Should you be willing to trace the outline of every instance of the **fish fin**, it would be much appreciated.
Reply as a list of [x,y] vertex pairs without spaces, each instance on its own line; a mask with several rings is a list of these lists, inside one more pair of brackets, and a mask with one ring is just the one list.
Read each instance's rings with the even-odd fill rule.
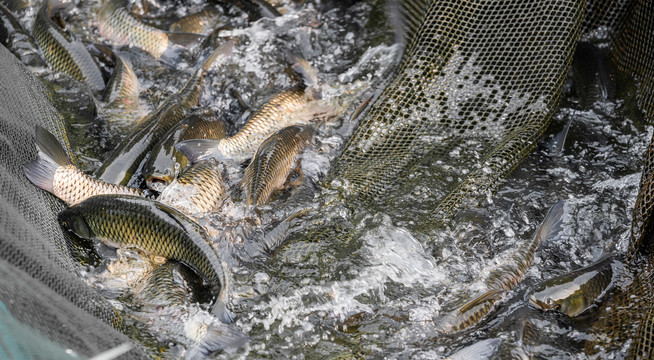
[[465,347],[453,354],[446,359],[457,360],[480,359],[489,359],[497,350],[501,342],[501,338],[492,338],[476,342],[472,345]]
[[506,291],[502,289],[492,289],[483,294],[469,302],[460,308],[458,312],[462,314],[483,303],[490,301],[494,301],[498,299],[501,295]]
[[234,41],[232,40],[228,40],[220,46],[215,49],[204,61],[201,67],[202,71],[205,72],[210,68],[219,57],[225,57],[230,55],[233,49]]
[[283,244],[287,237],[289,231],[293,226],[292,221],[307,214],[315,209],[311,207],[304,209],[300,210],[279,223],[276,227],[267,233],[265,235],[262,241],[261,246],[264,251],[271,253],[276,249]]
[[192,163],[211,158],[222,158],[223,156],[218,147],[220,140],[214,139],[195,139],[183,141],[175,145],[176,148],[186,156],[191,163]]
[[256,107],[253,106],[243,99],[243,98],[240,92],[236,89],[232,89],[231,92],[232,94],[236,99],[240,106],[252,112],[256,111]]
[[291,68],[302,77],[305,83],[308,88],[318,86],[318,73],[316,69],[312,67],[310,63],[306,60],[299,57],[295,56],[291,58],[294,62]]
[[212,314],[216,316],[220,321],[227,324],[235,322],[236,317],[228,308],[227,310],[226,304],[224,300],[223,290],[221,288],[221,294],[217,300],[212,310]]
[[537,232],[535,237],[539,238],[533,243],[540,243],[544,241],[548,241],[554,238],[559,235],[562,230],[562,226],[563,218],[566,212],[567,207],[565,201],[561,200],[555,204],[551,207]]
[[166,32],[168,41],[168,45],[165,51],[160,57],[161,61],[166,64],[174,67],[182,54],[189,48],[197,46],[205,39],[204,35],[188,33],[184,33]]
[[563,152],[565,143],[572,123],[573,119],[571,116],[570,118],[566,123],[563,128],[554,138],[554,151],[556,154],[560,154]]
[[212,314],[216,316],[220,321],[227,324],[235,322],[236,317],[231,311],[227,309],[226,304],[228,300],[228,291],[230,286],[229,281],[229,271],[225,262],[221,262],[221,264],[223,275],[221,279],[221,288],[218,296],[212,310]]
[[37,159],[24,165],[23,172],[30,182],[36,186],[51,193],[53,192],[53,181],[56,170],[61,166],[65,166],[71,163],[63,148],[55,137],[44,128],[36,125],[36,144],[39,152]]
[[211,325],[207,330],[207,332],[203,339],[188,349],[184,355],[184,360],[198,360],[205,359],[213,353],[221,350],[229,353],[240,348],[248,342],[249,340],[248,336],[242,332],[227,326],[219,326]]
[[373,95],[372,95],[369,97],[360,104],[354,112],[350,118],[350,121],[354,121],[367,107],[368,105],[371,101],[373,97]]
[[245,192],[245,197],[247,205],[252,205],[253,201],[250,195],[252,195],[249,190],[251,186],[255,176],[255,172],[254,167],[255,162],[253,161],[248,165],[244,171],[243,177],[239,183],[240,188]]

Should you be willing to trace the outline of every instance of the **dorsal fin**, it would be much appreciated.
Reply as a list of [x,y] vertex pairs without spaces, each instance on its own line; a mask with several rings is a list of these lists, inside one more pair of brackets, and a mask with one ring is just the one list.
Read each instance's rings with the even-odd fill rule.
[[497,300],[502,294],[506,292],[505,290],[501,289],[492,289],[483,294],[469,302],[460,308],[458,312],[462,314],[479,305],[486,302],[493,300]]

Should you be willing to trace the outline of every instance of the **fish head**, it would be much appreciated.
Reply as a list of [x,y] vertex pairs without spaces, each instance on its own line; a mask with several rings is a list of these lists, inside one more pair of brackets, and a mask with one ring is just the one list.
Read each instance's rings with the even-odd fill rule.
[[160,192],[173,181],[174,177],[174,172],[169,169],[164,172],[154,172],[146,176],[146,183],[148,188],[155,191]]
[[76,211],[75,206],[64,211],[59,214],[58,219],[60,223],[65,229],[79,237],[85,239],[90,239],[94,236],[91,228],[87,222],[85,218],[81,212]]
[[538,293],[530,295],[529,300],[530,303],[537,308],[544,311],[560,311],[561,304],[556,301],[549,296]]

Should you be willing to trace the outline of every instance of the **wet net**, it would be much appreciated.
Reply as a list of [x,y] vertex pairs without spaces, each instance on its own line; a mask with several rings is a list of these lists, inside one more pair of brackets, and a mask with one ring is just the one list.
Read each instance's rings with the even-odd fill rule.
[[584,3],[577,1],[550,0],[546,1],[436,1],[426,4],[409,2],[405,7],[409,9],[426,9],[419,26],[409,19],[409,34],[414,34],[407,46],[403,61],[393,79],[375,101],[367,115],[361,122],[333,167],[332,178],[342,180],[351,204],[382,205],[396,202],[393,194],[402,194],[401,185],[422,159],[431,159],[437,167],[440,194],[434,194],[439,201],[426,222],[438,222],[452,215],[464,205],[468,205],[487,195],[533,148],[549,123],[552,113],[556,109],[583,19]]
[[[612,33],[613,60],[619,68],[635,77],[639,85],[637,96],[640,106],[652,120],[654,111],[651,81],[654,77],[654,32],[652,18],[654,4],[644,0],[606,2],[601,0],[449,1],[407,1],[400,3],[406,14],[407,40],[406,51],[395,75],[374,101],[331,169],[330,179],[341,184],[348,207],[388,208],[402,197],[412,179],[418,178],[425,165],[430,169],[433,205],[421,223],[436,224],[488,196],[535,146],[556,109],[579,35],[605,27]],[[7,344],[31,341],[17,348],[35,349],[29,336],[16,337],[15,322],[21,323],[21,330],[51,340],[38,343],[51,359],[62,353],[49,347],[68,349],[87,357],[130,340],[115,329],[129,332],[116,309],[74,275],[78,265],[55,217],[64,205],[28,182],[21,173],[23,164],[35,158],[34,127],[39,124],[65,141],[64,126],[49,102],[42,85],[4,47],[0,46],[0,165],[0,288],[0,340]],[[594,326],[596,339],[587,346],[589,353],[622,346],[631,338],[631,354],[648,358],[652,353],[652,278],[654,263],[650,260],[652,241],[651,217],[654,206],[654,142],[649,148],[634,216],[631,262],[637,276],[629,286],[619,289],[606,303],[612,305],[613,313],[606,310]],[[287,264],[282,271],[289,277],[313,276],[317,270],[307,258],[324,242],[339,239],[345,243],[354,238],[351,225],[334,222],[300,234],[281,251],[279,257]],[[6,357],[38,357],[38,351],[22,354],[20,349]],[[138,348],[125,355],[128,359],[148,357]]]
[[[38,336],[47,338],[60,346],[63,355],[66,348],[81,356],[89,357],[131,340],[115,329],[125,330],[118,311],[75,275],[77,263],[72,256],[74,249],[65,238],[57,220],[57,213],[64,208],[63,203],[33,186],[22,174],[23,164],[36,158],[35,137],[35,125],[41,125],[57,136],[63,144],[66,138],[63,123],[49,101],[42,84],[4,47],[0,46],[0,117],[0,229],[0,309],[4,310],[0,327],[0,339],[9,351],[6,358],[41,358],[37,355],[56,358],[55,352],[48,351],[48,344],[37,342]],[[33,331],[31,336],[17,337],[11,321],[18,321],[25,326],[24,331]],[[141,358],[146,355],[138,349],[126,354],[127,358]]]

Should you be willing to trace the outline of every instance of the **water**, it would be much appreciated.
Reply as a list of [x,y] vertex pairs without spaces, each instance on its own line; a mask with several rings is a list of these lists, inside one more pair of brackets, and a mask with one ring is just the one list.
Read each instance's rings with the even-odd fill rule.
[[[534,151],[479,208],[463,210],[443,228],[423,231],[415,219],[430,212],[442,195],[434,184],[440,162],[424,159],[411,177],[409,189],[399,196],[397,211],[382,213],[362,209],[354,213],[341,205],[335,192],[320,186],[330,164],[356,126],[348,117],[358,105],[381,88],[385,75],[399,52],[379,4],[383,2],[366,1],[331,10],[319,2],[282,3],[283,16],[274,20],[263,19],[250,25],[238,11],[221,6],[223,21],[231,26],[220,35],[237,41],[231,57],[221,61],[208,73],[199,108],[210,109],[226,122],[232,134],[243,124],[247,114],[230,92],[235,89],[248,103],[259,104],[274,92],[292,87],[300,81],[287,70],[286,50],[302,56],[318,69],[327,96],[337,97],[344,107],[344,117],[320,126],[314,140],[303,156],[304,185],[280,192],[270,205],[253,212],[241,204],[238,191],[239,169],[234,170],[230,182],[233,199],[227,201],[222,212],[198,219],[208,228],[232,273],[231,307],[239,317],[234,327],[251,337],[245,348],[218,357],[253,358],[317,358],[338,357],[437,358],[449,356],[468,347],[499,346],[498,352],[520,346],[518,335],[528,320],[541,331],[537,345],[529,349],[534,356],[549,358],[583,358],[583,341],[589,338],[587,320],[574,321],[528,307],[528,293],[536,283],[592,263],[606,254],[624,253],[628,245],[631,214],[638,189],[642,157],[653,132],[631,110],[629,97],[599,105],[594,109],[580,109],[568,89],[548,131]],[[569,204],[562,235],[539,247],[523,281],[508,293],[495,312],[479,325],[455,335],[441,335],[435,319],[464,304],[484,288],[483,279],[525,242],[530,240],[550,206],[562,199]],[[100,165],[108,149],[129,132],[128,128],[111,140],[101,133],[97,142],[84,141],[99,126],[93,121],[92,100],[76,83],[45,71],[45,80],[52,81],[71,122],[71,140],[84,169],[90,172]],[[121,307],[132,308],[130,290],[150,265],[133,252],[98,247],[103,257],[111,259],[108,265],[87,268],[86,279]],[[160,64],[135,48],[124,48],[122,53],[131,60],[143,87],[142,103],[147,112],[181,87],[195,65],[191,54],[175,70]],[[307,206],[327,210],[302,218],[291,231],[290,244],[265,258],[250,249],[284,218]],[[137,9],[150,7],[143,20],[164,27],[179,17],[201,9],[200,3],[137,2]],[[97,39],[93,21],[99,2],[91,0],[68,15],[70,30],[90,42]],[[175,344],[184,342],[181,328],[165,324],[165,313],[140,315],[160,338]],[[344,236],[317,243],[301,242],[303,230],[322,227],[321,223],[342,225]],[[561,152],[556,149],[555,137],[570,120],[570,132]],[[197,319],[204,312],[195,304],[182,309],[180,318]],[[179,345],[171,345],[166,354],[174,356],[183,351]],[[295,253],[290,250],[304,248],[312,251]],[[452,157],[466,149],[453,149]],[[24,21],[31,22],[29,9]]]

